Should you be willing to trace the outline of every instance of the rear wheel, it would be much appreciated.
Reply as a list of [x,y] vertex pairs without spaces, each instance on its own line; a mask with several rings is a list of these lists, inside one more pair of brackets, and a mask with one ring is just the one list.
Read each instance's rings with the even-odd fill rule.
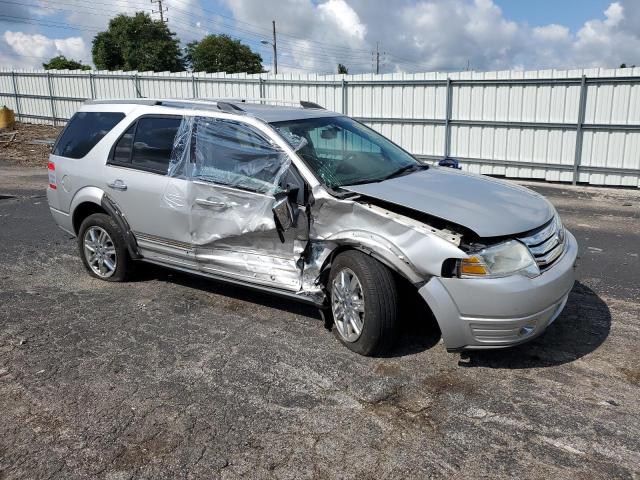
[[391,347],[395,338],[398,304],[396,283],[390,270],[374,259],[358,251],[348,251],[338,255],[333,261],[329,278],[329,287],[335,334],[340,341],[351,350],[363,355],[374,355],[382,353]]
[[83,263],[92,276],[107,281],[124,281],[128,277],[132,263],[127,250],[123,234],[113,219],[108,215],[101,213],[89,215],[82,223],[78,233],[78,245]]

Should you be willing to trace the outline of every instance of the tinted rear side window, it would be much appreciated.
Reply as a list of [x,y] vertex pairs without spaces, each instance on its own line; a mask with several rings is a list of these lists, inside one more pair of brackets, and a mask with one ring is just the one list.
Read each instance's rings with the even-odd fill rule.
[[124,164],[129,164],[131,160],[131,150],[136,127],[137,123],[134,123],[125,133],[119,140],[116,144],[113,155],[113,163]]
[[77,112],[70,120],[64,131],[54,147],[53,154],[55,155],[77,159],[84,157],[111,129],[125,117],[125,114],[120,112]]
[[174,141],[176,134],[181,122],[181,117],[143,117],[138,120],[133,147],[133,151],[131,164],[134,167],[159,173],[167,173]]

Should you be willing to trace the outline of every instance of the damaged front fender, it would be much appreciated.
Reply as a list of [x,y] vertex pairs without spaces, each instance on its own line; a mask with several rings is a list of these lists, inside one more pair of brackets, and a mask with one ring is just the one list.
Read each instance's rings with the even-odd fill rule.
[[[320,252],[311,258],[313,263],[326,262],[329,252],[341,245],[346,245],[366,252],[402,275],[415,284],[423,282],[432,276],[441,274],[443,261],[449,258],[464,258],[464,253],[458,247],[462,238],[456,232],[436,228],[404,216],[389,211],[377,206],[361,202],[354,199],[338,199],[331,196],[322,189],[315,189],[314,194],[315,202],[311,209],[312,217],[309,236],[314,252]],[[315,265],[312,269],[315,273],[319,266]]]

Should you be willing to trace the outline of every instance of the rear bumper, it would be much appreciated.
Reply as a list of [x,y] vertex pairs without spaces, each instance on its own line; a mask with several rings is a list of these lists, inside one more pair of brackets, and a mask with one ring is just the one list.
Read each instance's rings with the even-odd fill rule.
[[50,206],[50,210],[56,224],[63,230],[75,237],[71,216],[69,214],[56,209]]
[[434,277],[418,291],[431,308],[439,324],[447,350],[480,349],[506,347],[526,342],[541,334],[557,317],[564,307],[574,282],[574,267],[578,250],[577,242],[571,233],[567,232],[565,252],[555,265],[537,277],[531,278],[521,275],[492,279],[467,279]]

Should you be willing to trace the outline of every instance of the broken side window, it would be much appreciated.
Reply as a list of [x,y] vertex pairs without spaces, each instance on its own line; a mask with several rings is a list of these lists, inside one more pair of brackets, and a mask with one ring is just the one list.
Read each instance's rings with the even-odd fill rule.
[[193,163],[192,178],[263,193],[277,193],[279,180],[289,164],[288,156],[275,144],[249,125],[239,122],[222,119],[203,117],[196,117],[192,131],[192,151],[191,158]]
[[[276,230],[272,209],[276,195],[282,192],[288,184],[283,178],[290,168],[291,160],[287,153],[258,129],[246,123],[231,120],[208,117],[184,117],[175,137],[168,172],[168,179],[163,196],[163,206],[187,213],[190,217],[190,234],[193,242],[202,245],[227,237],[232,237],[252,232]],[[223,209],[210,207],[212,201],[224,205]]]

